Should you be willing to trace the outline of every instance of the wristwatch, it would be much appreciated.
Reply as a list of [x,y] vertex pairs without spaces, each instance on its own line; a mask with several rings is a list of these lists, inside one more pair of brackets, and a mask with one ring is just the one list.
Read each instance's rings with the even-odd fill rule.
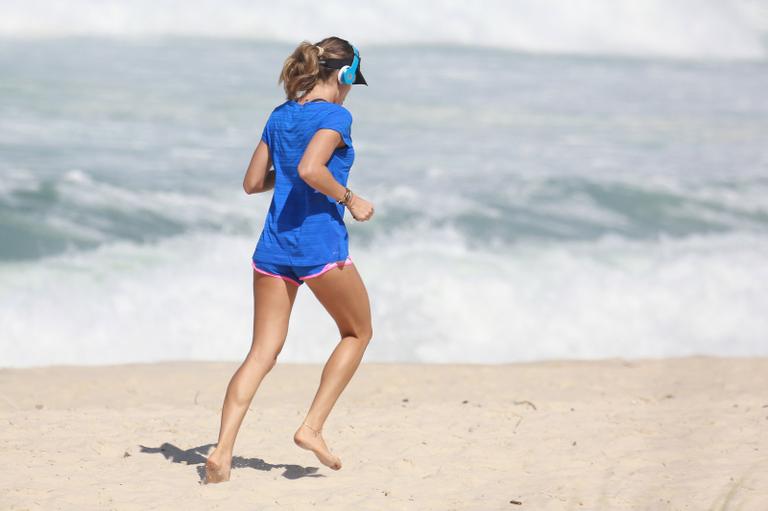
[[346,192],[343,198],[339,200],[338,199],[336,203],[346,205],[351,198],[352,196],[352,191],[347,187],[345,187]]

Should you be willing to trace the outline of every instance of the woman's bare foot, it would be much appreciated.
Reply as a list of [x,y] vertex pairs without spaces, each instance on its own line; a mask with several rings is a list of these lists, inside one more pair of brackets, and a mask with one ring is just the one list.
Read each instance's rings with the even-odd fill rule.
[[217,451],[215,450],[207,459],[205,466],[205,484],[229,481],[231,470],[231,455],[218,455]]
[[321,435],[321,430],[315,430],[305,423],[295,432],[294,441],[297,445],[314,453],[321,463],[334,470],[339,470],[341,467],[341,460],[330,452]]

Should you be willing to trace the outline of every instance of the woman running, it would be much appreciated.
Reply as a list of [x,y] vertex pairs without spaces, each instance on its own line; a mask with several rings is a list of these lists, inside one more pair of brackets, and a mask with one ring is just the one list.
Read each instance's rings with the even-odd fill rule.
[[348,234],[343,219],[346,207],[356,221],[368,221],[374,213],[373,205],[346,187],[354,156],[351,134],[352,115],[342,105],[353,84],[367,84],[360,70],[360,53],[345,39],[329,37],[314,44],[304,40],[285,61],[278,82],[283,84],[287,100],[271,112],[245,175],[243,186],[248,195],[275,189],[262,231],[252,256],[254,305],[253,337],[250,351],[231,379],[224,399],[218,443],[207,459],[205,483],[229,481],[235,439],[246,412],[264,376],[274,367],[287,335],[290,314],[300,285],[305,282],[337,324],[341,338],[324,367],[319,386],[307,415],[292,437],[297,445],[314,453],[321,463],[335,470],[342,468],[341,460],[329,450],[322,436],[322,428],[335,403],[355,372],[372,337],[371,312],[366,288],[348,252]]

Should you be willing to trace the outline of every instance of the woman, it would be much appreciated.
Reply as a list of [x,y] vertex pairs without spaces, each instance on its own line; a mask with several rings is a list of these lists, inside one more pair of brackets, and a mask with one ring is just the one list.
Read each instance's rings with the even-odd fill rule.
[[373,205],[347,188],[347,177],[354,158],[351,136],[352,115],[342,105],[353,84],[367,84],[360,70],[359,53],[350,43],[337,37],[329,37],[314,44],[303,41],[285,61],[278,83],[283,83],[287,100],[272,111],[245,175],[243,186],[247,194],[275,189],[262,232],[252,256],[254,304],[254,316],[252,346],[245,360],[233,376],[226,391],[217,446],[206,461],[206,483],[229,480],[235,438],[250,403],[263,378],[275,364],[287,335],[290,314],[300,285],[305,282],[337,324],[342,338],[324,367],[319,387],[305,419],[295,432],[293,441],[299,446],[312,451],[323,464],[335,470],[341,469],[341,460],[329,450],[322,436],[322,428],[334,404],[356,370],[372,337],[371,315],[367,291],[348,253],[348,236],[343,217],[346,208],[357,222],[369,220],[374,212]]

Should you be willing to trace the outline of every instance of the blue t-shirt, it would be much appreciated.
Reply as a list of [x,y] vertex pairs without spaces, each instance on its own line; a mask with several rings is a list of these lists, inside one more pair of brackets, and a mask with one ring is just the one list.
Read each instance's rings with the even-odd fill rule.
[[261,234],[252,257],[254,261],[301,266],[317,265],[346,259],[348,255],[348,233],[343,220],[345,206],[336,203],[336,199],[319,192],[310,186],[299,176],[297,168],[305,150],[316,131],[325,128],[338,131],[346,145],[335,149],[326,166],[339,183],[346,187],[350,169],[355,159],[351,136],[352,115],[346,108],[334,103],[323,101],[308,102],[302,105],[293,100],[287,100],[272,111],[263,130],[262,139],[268,146],[275,170],[275,184],[272,199]]

